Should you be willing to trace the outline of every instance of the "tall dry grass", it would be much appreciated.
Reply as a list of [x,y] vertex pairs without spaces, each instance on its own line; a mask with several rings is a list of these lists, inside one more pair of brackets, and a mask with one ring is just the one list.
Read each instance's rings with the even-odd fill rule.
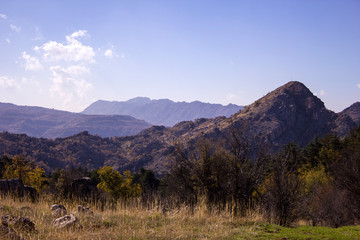
[[117,205],[116,209],[106,208],[102,212],[96,203],[86,206],[92,208],[94,216],[82,215],[77,215],[78,219],[79,227],[63,230],[56,230],[52,223],[54,219],[50,207],[51,205],[57,203],[63,204],[67,209],[68,213],[76,213],[80,202],[72,201],[55,202],[45,196],[37,202],[20,201],[9,198],[0,199],[0,215],[9,214],[20,217],[27,217],[35,223],[36,231],[31,233],[17,231],[17,233],[26,239],[99,239],[103,240],[110,239],[235,239],[250,239],[255,234],[259,222],[263,221],[261,214],[257,211],[249,211],[246,217],[236,217],[226,212],[210,213],[206,207],[206,205],[202,203],[191,209],[185,206],[169,210],[165,210],[155,202],[144,207],[139,200],[135,200],[125,205],[120,203]]

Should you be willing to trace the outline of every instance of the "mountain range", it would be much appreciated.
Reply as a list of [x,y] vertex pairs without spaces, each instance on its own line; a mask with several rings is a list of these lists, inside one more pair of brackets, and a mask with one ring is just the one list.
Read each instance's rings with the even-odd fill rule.
[[141,119],[153,125],[157,125],[172,126],[182,121],[189,121],[201,118],[213,118],[219,116],[229,117],[243,108],[244,107],[231,104],[227,105],[204,103],[199,101],[189,102],[174,102],[168,99],[152,100],[150,98],[142,97],[138,97],[125,101],[106,101],[100,100],[95,102],[85,109],[82,113],[85,114],[119,115],[129,115],[139,119]]
[[87,115],[38,107],[22,106],[6,103],[0,103],[0,131],[5,131],[13,133],[24,133],[30,136],[37,137],[49,138],[53,139],[59,137],[65,137],[73,135],[85,130],[93,134],[97,134],[102,137],[123,136],[136,134],[152,125],[144,121],[136,119],[130,116],[110,115]]
[[100,167],[104,165],[111,165],[120,170],[128,169],[135,171],[142,167],[152,169],[158,174],[164,174],[169,168],[171,158],[175,148],[174,143],[184,144],[204,138],[218,142],[225,141],[232,131],[239,132],[245,130],[248,137],[261,145],[266,146],[271,151],[278,151],[285,144],[293,142],[303,147],[317,137],[321,137],[329,133],[334,133],[341,137],[345,135],[355,127],[359,114],[358,102],[339,114],[326,109],[323,102],[315,96],[311,92],[306,86],[299,82],[290,82],[273,91],[230,117],[202,118],[192,121],[183,121],[171,127],[157,126],[150,127],[135,135],[122,137],[103,138],[84,132],[70,137],[54,139],[32,138],[24,135],[5,133],[0,133],[0,154],[7,154],[11,155],[22,154],[40,164],[48,170],[58,167],[85,166],[90,169]]

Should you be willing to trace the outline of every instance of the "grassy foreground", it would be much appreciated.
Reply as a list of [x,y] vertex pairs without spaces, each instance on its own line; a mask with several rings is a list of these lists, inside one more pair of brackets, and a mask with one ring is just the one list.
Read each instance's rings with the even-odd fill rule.
[[[66,230],[56,230],[52,223],[53,219],[50,207],[52,203],[45,201],[36,203],[24,202],[20,202],[9,199],[0,199],[0,216],[7,214],[11,214],[19,217],[27,217],[34,222],[37,231],[30,233],[18,231],[18,234],[27,239],[112,239],[309,239],[360,239],[360,226],[351,226],[334,229],[325,227],[318,227],[302,226],[295,228],[287,228],[265,223],[259,214],[250,214],[246,219],[242,218],[235,218],[226,214],[208,215],[204,209],[200,207],[192,214],[185,208],[178,210],[168,212],[164,214],[159,211],[153,209],[149,210],[140,209],[136,207],[118,207],[117,211],[107,210],[102,212],[94,209],[94,215],[90,216],[84,215],[78,216],[79,223],[82,227],[74,228]],[[73,203],[63,203],[66,207],[69,213],[75,213],[77,209],[77,204]]]

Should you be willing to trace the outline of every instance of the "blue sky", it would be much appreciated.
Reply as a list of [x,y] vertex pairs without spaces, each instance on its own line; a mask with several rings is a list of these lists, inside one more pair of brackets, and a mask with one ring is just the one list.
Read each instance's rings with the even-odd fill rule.
[[98,99],[120,101],[143,95],[154,99],[166,98],[176,101],[200,101],[213,103],[247,105],[287,82],[293,80],[302,82],[325,103],[326,107],[334,111],[340,111],[360,99],[360,0],[236,0],[181,0],[177,1],[161,0],[76,1],[4,0],[0,2],[0,102],[9,102],[21,105],[41,106],[78,112]]

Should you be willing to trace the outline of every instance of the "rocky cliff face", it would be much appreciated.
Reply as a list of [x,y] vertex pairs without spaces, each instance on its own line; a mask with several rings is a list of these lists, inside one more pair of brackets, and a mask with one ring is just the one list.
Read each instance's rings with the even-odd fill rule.
[[219,116],[224,116],[229,117],[243,108],[243,107],[232,104],[225,106],[218,104],[212,104],[195,101],[190,103],[184,102],[174,102],[167,99],[153,100],[143,97],[139,97],[123,102],[97,101],[84,110],[82,113],[87,114],[120,115],[129,115],[139,119],[141,119],[154,125],[172,126],[182,121],[194,120],[200,118],[213,118]]
[[104,165],[111,165],[122,170],[128,169],[135,171],[142,167],[155,170],[159,174],[165,173],[169,167],[169,161],[172,157],[175,142],[182,143],[195,142],[203,137],[215,141],[226,140],[230,131],[239,131],[244,128],[249,139],[256,139],[257,143],[267,147],[271,150],[276,151],[280,149],[282,145],[293,142],[301,146],[306,145],[317,136],[321,137],[326,134],[333,133],[343,136],[356,125],[347,114],[337,114],[326,109],[322,101],[311,93],[309,89],[300,82],[290,82],[285,85],[273,91],[244,109],[228,118],[222,117],[207,119],[203,118],[192,121],[181,122],[170,128],[155,126],[147,129],[136,135],[124,137],[104,138],[93,136],[88,133],[83,133],[67,138],[52,140],[29,138],[23,135],[0,134],[0,154],[24,154],[53,168],[54,167],[86,166],[88,169],[100,167]]

